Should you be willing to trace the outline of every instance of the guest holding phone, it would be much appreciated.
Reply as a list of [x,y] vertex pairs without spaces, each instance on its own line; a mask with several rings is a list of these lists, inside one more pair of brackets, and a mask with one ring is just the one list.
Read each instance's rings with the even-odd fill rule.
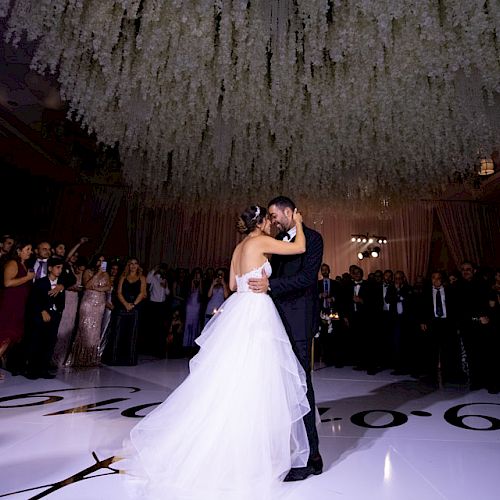
[[111,290],[110,278],[107,272],[107,264],[103,255],[93,257],[88,269],[83,274],[82,282],[85,291],[80,305],[79,314],[79,324],[77,333],[66,366],[87,367],[96,366],[100,364],[100,349],[101,327],[106,301],[106,293]]
[[77,244],[73,246],[66,256],[66,245],[61,242],[55,242],[52,247],[54,255],[64,260],[63,270],[58,282],[64,286],[65,292],[65,305],[57,336],[57,340],[53,355],[52,363],[54,367],[60,367],[64,366],[68,353],[75,326],[77,316],[79,299],[79,293],[82,288],[81,284],[82,274],[77,275],[76,265],[78,258],[73,259],[73,256],[77,255],[77,249],[84,243],[88,241],[88,238],[82,237]]
[[194,340],[200,335],[200,315],[202,294],[203,280],[202,272],[201,268],[196,268],[192,271],[190,287],[190,293],[187,299],[186,308],[186,317],[183,341],[183,345],[186,350],[188,355],[191,356],[197,352],[197,347]]
[[208,301],[205,316],[205,326],[211,318],[219,311],[220,307],[229,296],[230,292],[227,282],[225,270],[222,268],[217,269],[217,270],[213,281],[208,292]]

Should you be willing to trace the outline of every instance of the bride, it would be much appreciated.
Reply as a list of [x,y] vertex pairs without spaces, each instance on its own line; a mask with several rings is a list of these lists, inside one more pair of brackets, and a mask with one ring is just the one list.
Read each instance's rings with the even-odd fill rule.
[[301,213],[294,211],[297,233],[295,242],[282,242],[270,237],[270,224],[265,207],[251,206],[242,213],[239,224],[246,237],[235,248],[231,262],[230,287],[235,293],[227,299],[196,341],[201,351],[190,361],[190,376],[160,405],[131,430],[132,458],[126,470],[133,475],[134,495],[146,499],[193,500],[272,500],[279,496],[281,480],[291,467],[305,467],[309,456],[309,445],[302,417],[309,412],[305,374],[293,352],[281,319],[269,295],[251,292],[248,287],[249,278],[272,273],[266,254],[290,255],[306,252]]

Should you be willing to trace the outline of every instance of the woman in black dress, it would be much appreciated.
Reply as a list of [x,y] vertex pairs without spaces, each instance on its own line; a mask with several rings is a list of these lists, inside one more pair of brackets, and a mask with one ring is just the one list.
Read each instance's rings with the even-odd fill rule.
[[146,280],[138,263],[137,259],[133,258],[128,260],[117,287],[117,307],[114,309],[111,330],[104,357],[104,363],[111,365],[137,365],[137,344],[142,303],[147,296],[146,284]]

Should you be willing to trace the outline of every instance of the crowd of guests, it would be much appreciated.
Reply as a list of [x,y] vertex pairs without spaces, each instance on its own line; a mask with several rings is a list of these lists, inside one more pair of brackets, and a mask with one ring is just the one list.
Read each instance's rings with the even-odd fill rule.
[[320,309],[320,324],[316,343],[319,348],[315,354],[327,364],[338,366],[351,365],[357,370],[363,370],[372,375],[386,369],[392,369],[392,374],[408,374],[432,383],[468,384],[471,390],[486,388],[491,394],[500,392],[500,269],[478,268],[471,262],[465,260],[456,272],[447,274],[442,271],[433,271],[429,281],[420,275],[411,286],[403,271],[378,270],[364,279],[363,270],[357,265],[350,266],[349,272],[331,279],[329,265],[321,265],[321,278],[318,282],[318,294]]
[[[230,294],[228,269],[173,269],[162,263],[145,272],[136,258],[116,259],[97,254],[89,260],[78,253],[88,239],[83,238],[67,252],[64,243],[40,241],[33,249],[31,243],[5,236],[0,240],[0,264],[2,275],[0,294],[0,356],[6,370],[31,378],[53,378],[56,370],[65,367],[93,367],[104,363],[110,365],[136,365],[139,352],[162,358],[192,357],[197,351],[196,339],[207,322],[217,313]],[[478,269],[470,262],[463,262],[455,273],[433,272],[428,281],[419,275],[411,286],[403,271],[379,270],[364,278],[362,269],[354,264],[344,275],[331,279],[328,264],[321,265],[321,277],[318,281],[318,331],[316,335],[316,360],[339,367],[350,365],[371,375],[388,368],[395,374],[408,374],[435,383],[469,384],[471,390],[485,388],[494,394],[500,391],[500,269]]]
[[195,340],[205,325],[230,295],[227,269],[197,268],[190,272],[184,268],[172,269],[162,263],[145,274],[137,259],[108,259],[99,253],[89,260],[79,254],[80,247],[89,240],[83,238],[67,252],[64,243],[41,241],[34,248],[31,243],[4,236],[0,243],[0,266],[2,274],[0,293],[0,355],[4,367],[14,375],[23,375],[30,379],[53,378],[57,369],[65,367],[93,367],[104,363],[110,365],[136,365],[139,351],[162,358],[167,356],[171,358],[190,357],[197,352]]

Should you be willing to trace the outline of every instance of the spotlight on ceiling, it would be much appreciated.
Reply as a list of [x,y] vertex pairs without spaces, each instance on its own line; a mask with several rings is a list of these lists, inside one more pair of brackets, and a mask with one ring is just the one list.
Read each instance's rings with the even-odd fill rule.
[[358,259],[361,260],[365,259],[370,258],[370,252],[368,250],[364,250],[366,251],[360,252],[358,254]]
[[371,257],[376,258],[378,258],[380,254],[381,249],[379,248],[381,247],[375,247],[371,249],[370,254],[371,252]]
[[356,242],[356,237],[353,236],[351,239],[351,242]]

